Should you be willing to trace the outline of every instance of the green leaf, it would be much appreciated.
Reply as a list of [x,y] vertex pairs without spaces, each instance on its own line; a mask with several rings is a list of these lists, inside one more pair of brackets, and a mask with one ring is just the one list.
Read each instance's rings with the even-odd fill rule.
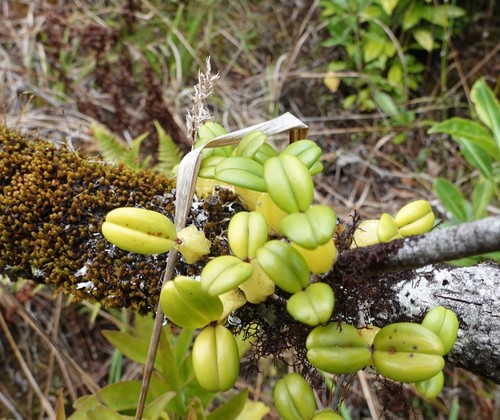
[[439,198],[444,207],[457,219],[463,222],[467,221],[466,201],[462,194],[454,184],[443,178],[437,178],[434,182],[433,187],[434,191]]
[[384,112],[389,116],[394,116],[398,114],[399,110],[396,104],[392,98],[387,94],[376,89],[373,93],[373,98],[377,104],[382,110]]
[[143,414],[143,418],[150,420],[155,420],[159,419],[161,415],[165,412],[169,403],[172,399],[176,395],[175,392],[167,392],[156,399],[146,406]]
[[92,420],[103,420],[101,419],[113,420],[134,419],[134,417],[122,415],[118,413],[114,410],[108,407],[99,406],[87,412],[87,419]]
[[162,329],[158,349],[159,359],[160,357],[161,370],[165,379],[169,386],[179,394],[181,393],[182,382],[180,376],[174,353],[174,348],[171,334],[165,333],[165,329]]
[[185,328],[183,328],[177,337],[175,343],[175,349],[176,362],[179,366],[185,358],[193,342],[194,337],[196,330]]
[[[124,355],[132,360],[145,365],[150,342],[149,339],[134,337],[129,333],[117,331],[106,330],[101,332],[109,342],[116,348],[122,351]],[[155,364],[155,367],[159,368],[159,357],[157,353]]]
[[78,413],[84,413],[90,409],[100,404],[95,395],[86,395],[79,398],[74,402],[73,407],[75,409],[75,413],[69,417],[70,419],[79,418],[86,418],[79,415],[75,416]]
[[380,39],[375,36],[366,36],[363,43],[363,52],[364,62],[367,63],[379,57],[382,53],[384,49],[385,43],[384,39]]
[[[249,419],[256,420],[261,420],[271,409],[263,403],[259,401],[255,401],[247,400],[244,408],[241,414],[237,418],[236,420],[245,420]],[[348,417],[343,417],[346,418]]]
[[99,396],[106,405],[117,411],[131,410],[137,407],[142,381],[138,380],[134,380],[132,381],[125,381],[106,386],[99,391]]
[[393,140],[392,140],[395,145],[399,145],[405,142],[407,138],[406,133],[402,132],[394,136]]
[[490,154],[494,159],[499,160],[500,158],[500,149],[493,139],[489,130],[480,124],[463,118],[454,117],[439,123],[434,124],[428,132],[429,134],[440,133],[448,134],[455,140],[458,138],[467,140],[480,147]]
[[459,7],[446,4],[444,5],[430,6],[426,6],[423,12],[422,17],[428,21],[443,28],[448,28],[450,21],[456,18],[462,17],[466,13],[463,9]]
[[207,420],[232,420],[237,418],[244,408],[246,402],[248,398],[248,389],[245,389],[227,402],[212,412],[207,416]]
[[418,2],[414,2],[406,11],[403,17],[402,26],[403,30],[407,31],[419,23],[422,18],[426,6]]
[[492,179],[492,161],[490,156],[482,149],[470,142],[459,138],[454,139],[462,146],[462,152],[464,156],[469,163],[480,171],[482,175],[488,179]]
[[154,324],[154,318],[150,315],[143,315],[135,314],[134,323],[135,321],[134,331],[134,335],[139,338],[145,341],[149,341],[150,340]]
[[404,76],[401,64],[399,62],[395,62],[389,69],[387,77],[390,82],[394,85],[401,85],[403,81],[403,76]]
[[473,215],[474,219],[479,219],[488,215],[486,211],[487,207],[491,202],[493,198],[494,192],[494,185],[492,181],[486,180],[480,180],[476,185],[473,191],[472,195]]
[[480,120],[489,128],[492,130],[496,142],[497,150],[500,150],[500,103],[492,91],[487,84],[484,78],[480,78],[473,86],[471,90],[471,98],[475,106],[476,111]]
[[397,5],[399,0],[381,0],[381,3],[382,7],[387,15],[390,16],[391,16],[394,10]]
[[431,52],[434,48],[434,38],[431,32],[427,30],[423,29],[415,29],[417,30],[413,31],[413,35],[418,44],[424,49],[429,52]]

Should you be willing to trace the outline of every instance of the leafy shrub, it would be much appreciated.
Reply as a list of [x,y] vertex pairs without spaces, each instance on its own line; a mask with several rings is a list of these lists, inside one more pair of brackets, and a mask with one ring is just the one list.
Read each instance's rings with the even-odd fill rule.
[[[472,86],[471,95],[474,106],[472,112],[475,117],[472,120],[458,117],[454,117],[442,122],[434,124],[429,131],[430,134],[440,133],[449,135],[453,141],[458,144],[465,160],[475,171],[472,180],[472,192],[468,200],[463,191],[445,178],[437,178],[434,182],[433,188],[445,209],[451,214],[450,225],[478,219],[488,216],[487,207],[500,199],[500,103],[482,77]],[[463,262],[475,262],[478,258],[470,258]],[[500,258],[500,253],[495,253],[494,258]],[[464,190],[467,185],[462,185]]]
[[[322,17],[327,26],[330,36],[323,44],[327,48],[343,46],[347,57],[343,60],[331,62],[327,69],[333,73],[325,78],[325,82],[334,92],[341,80],[355,92],[344,99],[344,108],[350,108],[356,105],[361,111],[372,111],[379,107],[390,116],[394,117],[400,108],[408,99],[410,90],[418,90],[423,77],[424,67],[418,60],[416,54],[419,50],[430,52],[447,46],[446,40],[452,31],[452,23],[454,19],[462,17],[465,13],[461,8],[448,4],[438,5],[422,0],[362,0],[358,1],[336,0],[321,0]],[[338,77],[335,72],[340,72]]]

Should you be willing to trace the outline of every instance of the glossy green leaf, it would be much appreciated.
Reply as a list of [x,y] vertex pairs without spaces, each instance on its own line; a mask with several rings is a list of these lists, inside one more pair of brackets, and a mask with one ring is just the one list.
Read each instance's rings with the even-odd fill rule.
[[246,157],[236,156],[232,156],[223,160],[217,164],[214,170],[215,178],[220,181],[229,183],[235,186],[245,188],[256,191],[264,192],[266,191],[266,187],[263,176],[264,176],[264,170],[262,165],[256,161]]
[[415,385],[417,392],[421,395],[429,399],[433,399],[437,397],[443,388],[444,382],[444,376],[442,371],[431,378],[424,381],[418,382]]
[[475,145],[467,141],[464,141],[460,139],[455,140],[462,145],[462,152],[468,163],[475,167],[480,171],[482,175],[488,179],[492,179],[492,160],[489,154],[482,149]]
[[250,278],[254,270],[251,264],[242,260],[235,256],[229,255],[221,255],[211,260],[204,268],[201,274],[201,278],[200,283],[203,290],[211,296],[218,296],[230,291]]
[[248,158],[253,159],[258,151],[266,141],[267,137],[264,133],[255,131],[257,132],[251,132],[243,137],[238,145],[234,151],[234,156],[244,157]]
[[325,326],[321,326],[317,327],[310,332],[306,340],[307,356],[310,363],[317,368],[324,371],[336,374],[348,374],[353,373],[363,368],[370,363],[371,354],[369,349],[369,345],[365,339],[354,326],[344,323],[333,322]]
[[335,213],[330,207],[323,205],[313,205],[303,213],[292,213],[283,218],[280,223],[280,229],[288,239],[307,249],[315,249],[318,245],[322,245],[332,239],[336,226],[336,217]]
[[500,151],[500,103],[492,91],[487,84],[484,78],[480,78],[473,86],[471,92],[471,98],[475,106],[476,111],[480,120],[488,127],[492,130],[497,147]]
[[454,184],[443,178],[438,178],[434,181],[433,188],[434,192],[436,193],[444,207],[457,219],[463,222],[467,220],[466,201],[462,194]]
[[372,347],[372,362],[376,370],[386,377],[395,381],[407,383],[421,381],[431,378],[444,368],[445,362],[443,358],[444,348],[441,340],[433,331],[419,324],[405,322],[388,325],[380,330],[375,336]]
[[310,174],[313,175],[317,173],[322,171],[323,167],[320,161],[320,159],[322,152],[321,148],[313,141],[307,139],[303,139],[292,143],[287,146],[280,154],[288,154],[293,155],[300,159],[306,166],[309,170]]
[[215,393],[228,391],[235,383],[238,377],[240,364],[238,347],[235,339],[232,333],[225,327],[221,325],[209,325],[202,330],[195,340],[192,351],[192,356],[193,368],[197,379],[202,388],[209,392]]
[[484,179],[479,181],[475,186],[472,194],[473,214],[474,219],[479,219],[483,217],[487,216],[486,208],[491,202],[493,198],[494,192],[494,185],[492,181]]
[[265,161],[271,157],[274,157],[278,155],[274,148],[268,143],[264,143],[257,151],[253,157],[252,159],[256,161],[262,165],[264,165]]
[[314,394],[311,388],[305,379],[297,373],[291,373],[281,378],[276,384],[273,393],[275,406],[282,417],[287,420],[303,420],[311,418],[316,408],[316,403]]
[[437,306],[429,310],[422,321],[421,325],[433,331],[440,339],[443,345],[443,356],[451,350],[457,339],[459,327],[459,322],[457,316],[453,311],[442,306]]
[[259,264],[270,279],[275,282],[278,287],[290,293],[295,293],[308,286],[310,273],[306,262],[300,253],[289,244],[278,240],[273,240],[268,242],[261,248],[257,252],[257,260]]
[[288,300],[287,305],[287,311],[294,319],[307,325],[314,326],[327,323],[330,319],[334,308],[335,300],[333,289],[326,283],[319,282],[308,285],[306,289],[293,294]]
[[248,398],[248,389],[245,389],[236,395],[228,401],[213,411],[207,416],[207,420],[232,420],[237,418],[240,414],[244,408]]
[[275,204],[287,213],[292,213],[300,211],[305,211],[311,204],[314,198],[314,184],[308,168],[300,159],[293,155],[282,154],[277,157],[274,157],[267,160],[264,166],[264,177],[268,192]]
[[429,134],[440,133],[449,134],[454,140],[458,139],[462,139],[470,142],[481,148],[490,154],[494,159],[500,159],[500,148],[495,142],[489,130],[479,123],[462,118],[456,117],[452,118],[432,126],[428,132]]
[[177,276],[174,280],[166,282],[162,288],[160,295],[160,302],[165,316],[173,323],[184,328],[201,328],[209,323],[218,319],[222,315],[223,307],[221,300],[216,296],[210,296],[207,292],[203,290],[199,281],[185,276]]

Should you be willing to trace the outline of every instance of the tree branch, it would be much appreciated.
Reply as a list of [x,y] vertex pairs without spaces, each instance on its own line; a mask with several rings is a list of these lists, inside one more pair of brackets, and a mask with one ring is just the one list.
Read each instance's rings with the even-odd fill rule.
[[[79,299],[95,300],[109,307],[122,307],[143,312],[153,312],[157,305],[165,256],[147,256],[131,254],[117,249],[106,241],[100,232],[100,226],[107,212],[118,206],[139,206],[159,211],[173,219],[176,195],[174,180],[148,172],[137,172],[83,159],[66,147],[40,141],[32,141],[0,126],[0,275],[30,278],[73,294]],[[500,306],[500,267],[492,263],[469,268],[455,268],[431,264],[500,249],[500,218],[496,217],[447,229],[437,230],[429,234],[365,248],[342,251],[334,269],[321,279],[333,285],[336,293],[335,318],[358,324],[360,316],[381,326],[391,322],[409,320],[418,322],[429,307],[443,304],[456,312],[460,320],[460,334],[458,343],[448,357],[450,362],[500,383],[499,322]],[[226,240],[220,240],[233,210],[231,204],[239,198],[225,189],[206,200],[193,203],[188,223],[203,229],[213,244],[212,256],[228,252]],[[181,258],[175,268],[175,274],[198,275],[206,260],[197,265],[186,265]],[[415,271],[406,270],[420,266],[426,267]],[[280,305],[279,300],[268,305]]]
[[[454,311],[458,315],[460,327],[458,339],[452,350],[447,357],[448,362],[457,367],[461,367],[500,384],[500,266],[495,263],[482,263],[472,267],[457,267],[445,265],[426,266],[413,271],[400,273],[396,276],[386,274],[376,280],[376,285],[357,286],[356,301],[365,317],[376,325],[383,326],[389,323],[407,321],[420,322],[428,310],[435,306],[442,305]],[[344,302],[352,300],[352,294],[340,287],[335,287],[337,302],[335,315],[352,316],[351,308]]]
[[437,229],[424,235],[414,236],[368,247],[355,248],[344,253],[340,256],[339,266],[344,266],[348,270],[356,270],[360,275],[362,271],[371,272],[388,272],[420,267],[427,265],[496,251],[500,250],[500,216],[495,216],[442,229]]

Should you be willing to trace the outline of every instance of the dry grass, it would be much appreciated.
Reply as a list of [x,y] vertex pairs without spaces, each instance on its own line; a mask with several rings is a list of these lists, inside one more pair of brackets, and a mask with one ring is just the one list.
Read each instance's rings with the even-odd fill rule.
[[[446,144],[439,145],[425,135],[424,119],[446,112],[454,104],[463,112],[472,81],[482,74],[494,81],[500,67],[498,36],[492,8],[480,23],[490,32],[490,38],[472,38],[465,48],[452,48],[449,72],[451,82],[439,107],[431,98],[440,89],[431,70],[426,86],[427,100],[414,101],[412,106],[417,112],[417,121],[408,141],[397,147],[391,142],[396,132],[387,128],[382,114],[353,114],[340,107],[341,92],[333,96],[322,83],[327,63],[339,53],[319,47],[325,32],[318,17],[318,1],[292,1],[280,0],[252,2],[211,2],[201,20],[196,20],[199,2],[186,2],[183,19],[176,20],[177,2],[168,7],[149,0],[109,1],[41,1],[0,0],[0,118],[7,126],[62,142],[69,141],[82,150],[96,152],[88,124],[95,118],[126,139],[152,129],[156,118],[185,151],[190,143],[184,131],[184,121],[198,70],[204,67],[206,57],[211,55],[214,68],[220,73],[211,111],[216,120],[231,129],[246,127],[288,110],[310,125],[310,137],[318,140],[324,149],[325,172],[318,180],[317,201],[332,205],[343,219],[358,208],[364,216],[375,216],[384,211],[393,213],[401,203],[418,196],[434,200],[430,185],[434,176],[453,173],[463,162],[460,156]],[[0,388],[0,418],[54,418],[59,389],[68,409],[77,397],[94,391],[106,384],[114,350],[99,333],[104,328],[121,328],[121,316],[87,305],[73,305],[47,288],[35,291],[28,281],[17,292],[4,278],[0,299],[3,313],[0,317],[2,362]],[[431,403],[416,396],[412,388],[380,383],[373,375],[362,373],[346,380],[345,405],[354,418],[423,418],[500,418],[500,388],[466,372],[450,369],[443,396]],[[276,378],[276,368],[263,362],[261,373],[238,384],[250,388],[252,397],[271,405],[270,386]],[[140,365],[125,361],[122,379],[140,378]],[[318,400],[324,402],[328,395],[319,391]],[[458,407],[461,413],[456,417],[451,413]],[[155,151],[154,135],[149,146]],[[98,314],[91,320],[91,310]]]

